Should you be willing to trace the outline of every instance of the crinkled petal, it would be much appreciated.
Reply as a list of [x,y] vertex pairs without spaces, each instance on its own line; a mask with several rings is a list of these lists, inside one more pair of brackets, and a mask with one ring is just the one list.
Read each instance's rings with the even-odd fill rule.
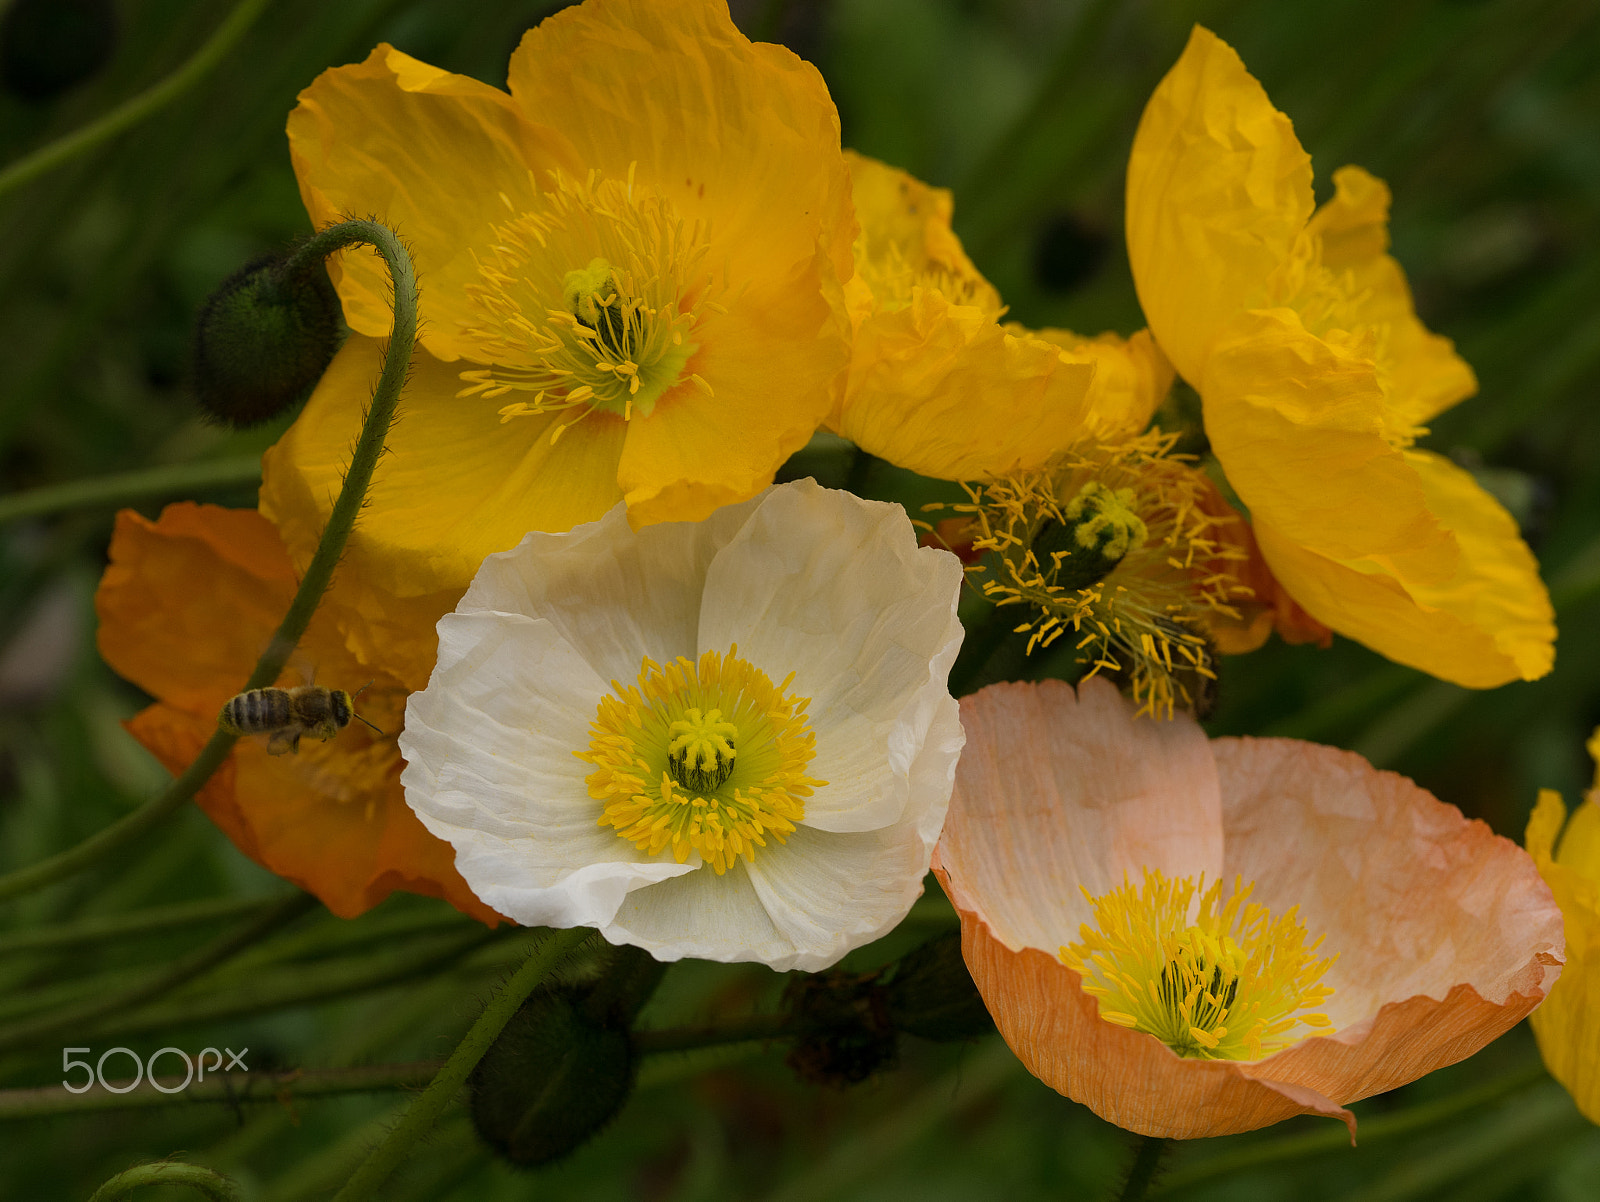
[[967,743],[957,767],[955,789],[938,853],[942,882],[956,905],[978,913],[994,937],[1008,949],[1043,948],[1052,956],[1093,916],[1082,889],[1097,897],[1152,867],[1172,876],[1218,877],[1224,864],[1221,801],[1215,769],[1204,733],[1186,715],[1172,720],[1136,719],[1114,686],[1096,677],[1073,687],[1056,681],[996,684],[960,701]]
[[439,661],[429,688],[409,701],[401,749],[408,763],[402,777],[408,803],[431,832],[455,846],[457,866],[480,898],[523,925],[605,927],[630,891],[692,871],[697,865],[641,856],[632,844],[598,822],[605,804],[590,797],[584,780],[591,768],[573,753],[589,748],[589,725],[607,686],[549,622],[519,614],[486,611],[448,615],[441,621]]
[[1466,1057],[1510,1028],[1542,1001],[1561,970],[1564,948],[1560,911],[1528,855],[1397,774],[1378,771],[1355,753],[1286,739],[1219,739],[1212,743],[1223,794],[1225,874],[1256,883],[1252,899],[1278,914],[1296,905],[1309,933],[1327,935],[1321,952],[1339,957],[1323,979],[1335,992],[1321,1007],[1337,1029],[1332,1035],[1307,1039],[1244,1069],[1252,1075],[1308,1087],[1344,1103],[1385,1091]]
[[[474,342],[461,329],[481,323],[465,290],[482,279],[472,252],[494,244],[493,228],[530,206],[536,172],[579,167],[561,136],[529,119],[504,91],[430,66],[381,43],[363,63],[326,70],[302,93],[288,123],[291,156],[307,210],[317,228],[354,216],[372,216],[395,231],[410,248],[421,282],[421,340],[437,357],[452,359],[471,352]],[[362,334],[383,338],[392,328],[390,281],[381,259],[365,248],[336,255],[328,262],[350,325]]]
[[781,277],[811,262],[819,246],[835,282],[850,278],[853,233],[848,173],[840,149],[837,111],[817,70],[780,46],[750,42],[733,24],[720,0],[682,0],[666,5],[647,0],[603,0],[566,8],[527,32],[509,62],[509,89],[530,120],[549,124],[567,136],[582,163],[614,178],[634,177],[658,190],[690,221],[704,219],[733,280]]
[[843,405],[835,425],[841,434],[888,462],[940,479],[971,479],[1036,468],[1085,435],[1094,362],[1090,355],[1063,351],[1044,339],[1003,329],[985,310],[970,304],[953,304],[938,290],[918,287],[907,307],[866,317],[858,329]]
[[[616,507],[600,520],[561,536],[531,533],[513,551],[488,558],[459,606],[464,614],[484,610],[533,614],[552,624],[607,688],[613,680],[632,686],[640,671],[643,656],[662,664],[680,656],[694,661],[702,650],[699,629],[705,574],[715,554],[733,538],[760,500],[719,509],[712,517],[700,523],[663,523],[632,532],[624,508]],[[593,718],[599,694],[591,700],[585,721]],[[711,649],[726,652],[726,644]]]
[[1565,921],[1567,962],[1547,1001],[1532,1014],[1531,1023],[1547,1068],[1572,1095],[1582,1114],[1600,1124],[1600,804],[1591,796],[1577,807],[1564,834],[1560,831],[1567,812],[1558,793],[1543,789],[1526,829],[1526,845],[1561,909]]
[[[501,423],[494,404],[475,398],[459,398],[458,368],[418,350],[363,512],[349,539],[342,570],[365,593],[360,602],[367,618],[380,616],[387,605],[397,612],[383,633],[431,642],[431,625],[416,626],[418,613],[434,621],[454,604],[486,556],[515,546],[529,530],[562,530],[601,517],[621,496],[615,477],[625,428],[620,419],[594,413],[551,442],[554,414]],[[308,562],[336,498],[381,365],[379,342],[356,336],[339,352],[298,420],[265,456],[261,508],[283,531],[297,564]]]
[[1193,384],[1201,380],[1212,345],[1231,317],[1264,302],[1270,278],[1289,255],[1313,209],[1311,164],[1287,117],[1276,109],[1234,50],[1206,29],[1196,26],[1180,59],[1155,90],[1141,120],[1129,160],[1126,205],[1127,241],[1133,276],[1150,329],[1181,375]]
[[1143,430],[1171,389],[1175,374],[1173,366],[1146,328],[1125,339],[1110,331],[1090,338],[1059,328],[1046,328],[1029,332],[1035,337],[1055,344],[1073,356],[1088,358],[1096,370],[1087,401],[1086,433],[1090,438],[1111,439]]
[[1387,377],[1388,403],[1403,420],[1418,426],[1478,390],[1472,369],[1455,352],[1450,339],[1429,332],[1417,317],[1403,269],[1388,252],[1389,239],[1387,226],[1390,195],[1386,184],[1359,167],[1347,166],[1333,173],[1336,195],[1315,212],[1306,232],[1320,241],[1322,265],[1340,276],[1343,291],[1354,299],[1351,316],[1382,331],[1378,357]]
[[707,568],[698,637],[700,649],[721,650],[737,642],[740,654],[779,683],[792,671],[794,692],[810,699],[808,714],[817,741],[810,774],[828,781],[806,801],[806,823],[833,832],[873,830],[902,820],[910,798],[941,806],[946,802],[912,786],[912,770],[937,715],[951,703],[946,678],[963,636],[956,610],[962,572],[958,559],[946,552],[916,546],[914,531],[900,506],[868,501],[802,481],[764,494]]
[[1313,553],[1278,532],[1265,515],[1257,517],[1254,531],[1277,579],[1319,621],[1395,660],[1468,687],[1484,688],[1545,675],[1553,664],[1554,613],[1533,556],[1522,541],[1511,516],[1462,469],[1435,455],[1414,451],[1405,455],[1432,511],[1462,549],[1456,573],[1444,581],[1412,580],[1394,564],[1380,559],[1341,561]]

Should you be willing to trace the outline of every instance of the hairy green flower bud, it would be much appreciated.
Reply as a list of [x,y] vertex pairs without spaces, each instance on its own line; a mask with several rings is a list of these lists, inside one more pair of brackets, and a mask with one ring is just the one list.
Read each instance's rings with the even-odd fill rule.
[[667,967],[637,948],[617,948],[606,957],[598,977],[583,982],[553,985],[535,991],[507,1024],[469,1078],[471,1118],[480,1137],[510,1162],[527,1168],[549,1163],[574,1151],[618,1114],[631,1092],[637,1069],[637,1057],[630,1026]]
[[303,400],[319,380],[338,347],[343,333],[340,304],[320,259],[286,255],[263,258],[249,264],[229,278],[208,299],[199,316],[195,332],[194,385],[199,405],[212,419],[242,428],[268,420]]

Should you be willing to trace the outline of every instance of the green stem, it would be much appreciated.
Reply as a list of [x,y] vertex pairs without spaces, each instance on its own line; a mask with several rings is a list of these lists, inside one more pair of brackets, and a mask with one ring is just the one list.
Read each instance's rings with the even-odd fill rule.
[[126,101],[107,114],[76,131],[54,141],[0,170],[0,195],[10,192],[116,136],[169,104],[214,69],[265,9],[268,0],[241,0],[214,33],[181,67],[153,86]]
[[[1240,1172],[1349,1148],[1350,1136],[1342,1124],[1335,1124],[1324,1130],[1257,1143],[1229,1154],[1218,1155],[1168,1175],[1151,1196],[1160,1197]],[[1457,1119],[1463,1114],[1514,1093],[1524,1091],[1549,1078],[1542,1064],[1537,1063],[1474,1089],[1462,1091],[1406,1110],[1359,1119],[1359,1137],[1362,1145],[1406,1135]]]
[[355,1202],[375,1196],[430,1128],[513,1015],[541,981],[564,957],[593,934],[586,927],[556,932],[535,950],[488,1005],[429,1086],[410,1106],[335,1197],[333,1202]]
[[247,456],[157,467],[90,479],[72,481],[0,497],[0,524],[20,519],[98,505],[119,506],[127,502],[152,497],[183,495],[197,489],[255,483],[261,479],[260,456]]
[[147,1080],[124,1095],[95,1089],[77,1095],[60,1086],[0,1091],[0,1120],[153,1108],[183,1103],[223,1103],[231,1108],[247,1103],[283,1103],[320,1097],[414,1089],[427,1085],[445,1064],[440,1060],[328,1069],[235,1072],[213,1075],[209,1080],[192,1082],[182,1089],[183,1077],[163,1077],[159,1083]]
[[[416,336],[417,290],[412,261],[394,234],[379,222],[353,219],[328,228],[301,245],[289,263],[292,267],[313,256],[322,257],[358,243],[372,245],[385,260],[394,286],[395,320],[381,376],[339,494],[319,542],[285,618],[241,691],[266,687],[276,682],[316,609],[342,555],[384,445],[409,368]],[[236,737],[218,729],[189,768],[149,802],[75,847],[29,867],[0,876],[0,901],[36,890],[77,873],[158,825],[188,801],[227,758]]]
[[1142,1202],[1146,1195],[1172,1143],[1169,1139],[1151,1136],[1143,1136],[1138,1147],[1127,1177],[1118,1196],[1119,1202]]
[[123,991],[99,998],[73,1009],[58,1010],[44,1017],[13,1026],[0,1032],[0,1052],[20,1048],[59,1031],[81,1028],[106,1015],[123,1012],[190,981],[296,919],[318,904],[317,898],[301,893],[289,898],[235,931],[227,933],[192,954],[180,958],[149,979]]
[[147,1185],[184,1185],[196,1189],[217,1202],[241,1202],[243,1194],[235,1182],[209,1169],[173,1161],[135,1166],[110,1179],[96,1190],[88,1202],[111,1202],[128,1197],[133,1191]]
[[193,925],[264,911],[276,903],[255,898],[222,898],[154,907],[124,915],[99,916],[75,922],[9,933],[0,938],[0,956],[21,952],[48,952],[123,939],[135,939]]

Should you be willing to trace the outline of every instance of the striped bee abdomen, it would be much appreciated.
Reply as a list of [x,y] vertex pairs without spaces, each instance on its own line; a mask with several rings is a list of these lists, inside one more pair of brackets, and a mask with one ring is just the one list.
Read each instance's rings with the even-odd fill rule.
[[294,720],[291,699],[288,690],[277,688],[263,688],[238,694],[226,703],[220,717],[223,728],[237,735],[267,733],[281,728]]

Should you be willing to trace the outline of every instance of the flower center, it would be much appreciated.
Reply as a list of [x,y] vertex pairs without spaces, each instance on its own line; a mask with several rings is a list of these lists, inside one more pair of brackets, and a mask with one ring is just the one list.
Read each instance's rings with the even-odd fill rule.
[[1061,959],[1083,977],[1083,990],[1098,999],[1100,1017],[1115,1024],[1154,1035],[1183,1058],[1255,1060],[1317,1032],[1331,1033],[1331,1020],[1315,1011],[1334,991],[1318,981],[1337,958],[1315,959],[1322,936],[1307,945],[1307,932],[1294,907],[1275,920],[1264,906],[1246,902],[1254,887],[1237,878],[1231,898],[1220,903],[1221,881],[1204,888],[1204,878],[1170,878],[1148,869],[1139,889],[1127,883],[1091,901],[1098,927],[1081,926],[1082,942],[1060,948]]
[[789,694],[792,674],[778,687],[759,669],[737,656],[736,646],[725,656],[708,650],[697,664],[681,657],[663,666],[644,658],[636,687],[613,682],[613,692],[600,700],[588,750],[573,753],[597,767],[586,779],[590,796],[606,804],[598,821],[651,856],[669,849],[680,864],[696,851],[720,876],[741,856],[751,863],[769,835],[781,844],[804,814],[804,799],[823,783],[804,774],[814,754],[814,735],[804,712],[810,699]]
[[564,409],[577,409],[574,419],[556,427],[551,440],[590,412],[601,411],[629,419],[636,413],[648,417],[664,393],[686,381],[710,394],[710,386],[688,367],[698,347],[698,326],[706,309],[721,309],[710,297],[716,286],[706,266],[707,238],[700,222],[687,227],[670,202],[633,180],[632,166],[627,181],[601,178],[594,171],[581,183],[556,172],[552,187],[538,194],[535,208],[494,229],[494,245],[477,260],[482,282],[466,289],[479,307],[480,321],[463,330],[479,343],[476,355],[489,366],[463,371],[461,396],[499,397],[514,391],[532,396],[501,407],[502,421]]

